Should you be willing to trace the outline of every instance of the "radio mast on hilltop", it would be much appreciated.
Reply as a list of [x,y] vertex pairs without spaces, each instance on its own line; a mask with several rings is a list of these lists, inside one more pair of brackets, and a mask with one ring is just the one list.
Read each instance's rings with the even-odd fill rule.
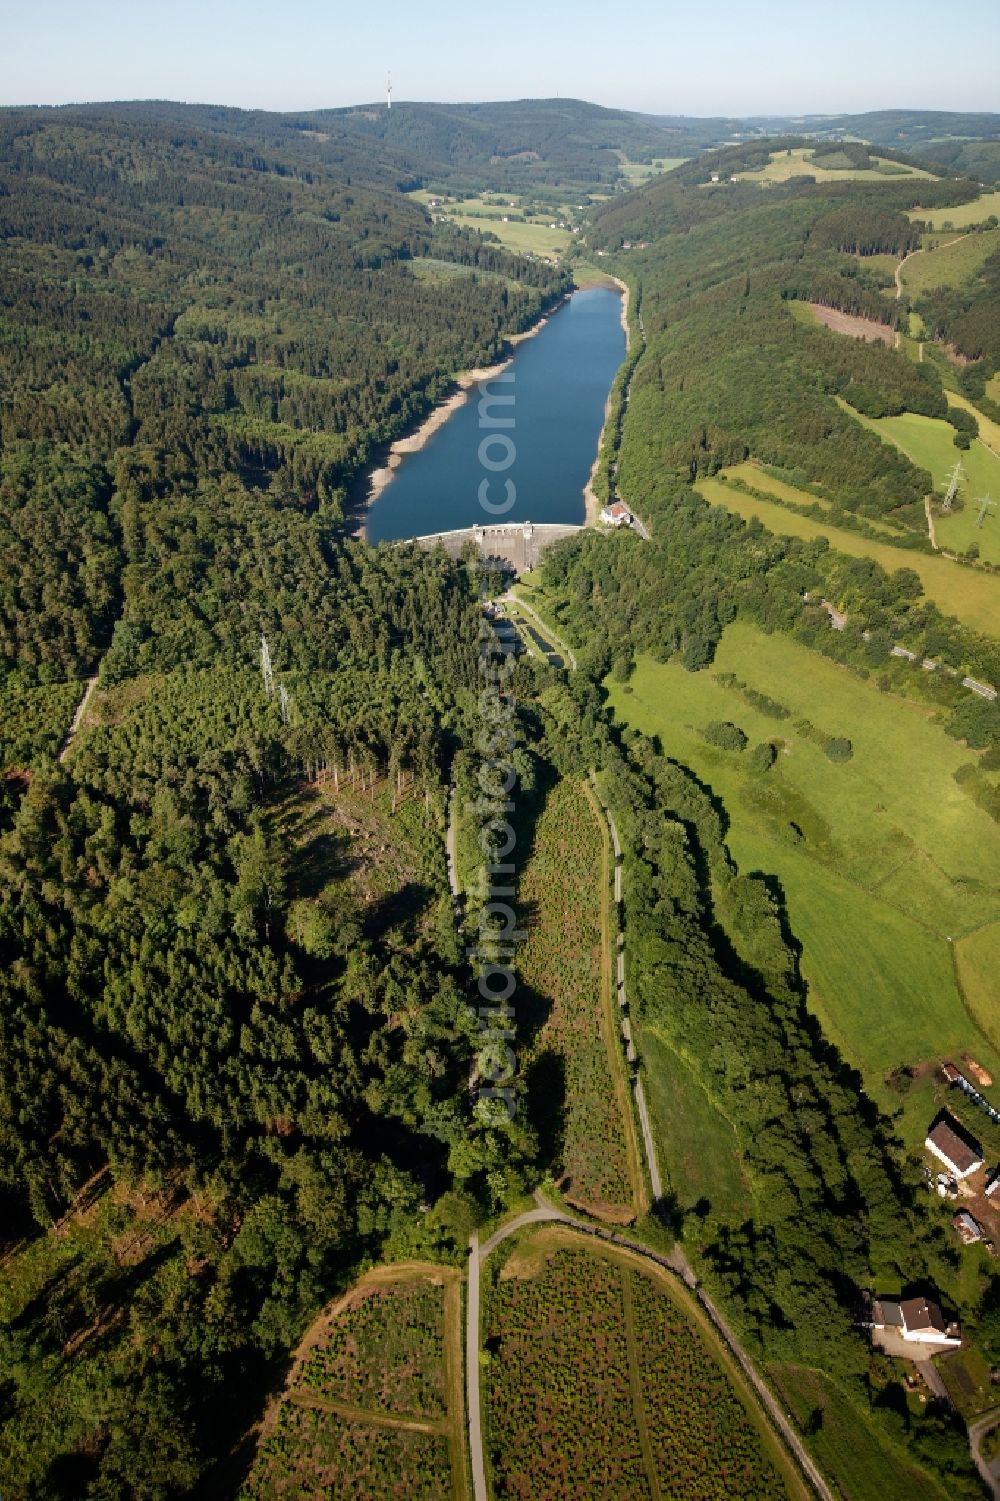
[[387,111],[391,111],[391,97],[392,93],[391,78],[391,73],[387,72]]

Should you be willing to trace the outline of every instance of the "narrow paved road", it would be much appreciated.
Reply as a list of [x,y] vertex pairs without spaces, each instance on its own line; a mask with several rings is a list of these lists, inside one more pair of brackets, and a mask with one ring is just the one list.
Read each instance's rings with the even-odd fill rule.
[[536,1208],[522,1213],[501,1227],[480,1246],[477,1232],[473,1232],[469,1245],[468,1284],[466,1306],[466,1387],[468,1422],[474,1501],[489,1501],[482,1444],[480,1366],[480,1282],[481,1262],[501,1243],[526,1225],[561,1218],[561,1213],[540,1200]]
[[[1000,1423],[1000,1414],[996,1410],[970,1425],[968,1430],[970,1447],[973,1460],[991,1496],[995,1498],[1000,1497],[1000,1485],[991,1465],[983,1455],[981,1446],[983,1437]],[[996,1466],[998,1462],[994,1460],[991,1464]]]
[[98,681],[96,674],[87,681],[84,693],[77,707],[66,738],[58,758],[60,762],[65,761],[74,739],[79,730],[90,699]]

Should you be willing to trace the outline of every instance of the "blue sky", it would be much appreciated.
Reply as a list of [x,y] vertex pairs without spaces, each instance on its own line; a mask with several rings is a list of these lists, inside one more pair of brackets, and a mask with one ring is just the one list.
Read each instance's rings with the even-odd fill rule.
[[821,6],[797,0],[719,0],[707,5],[639,0],[617,5],[591,0],[504,0],[501,4],[448,0],[403,4],[396,0],[240,0],[179,0],[152,6],[141,0],[0,0],[0,104],[135,98],[166,98],[274,109],[296,109],[364,102],[383,96],[386,71],[391,68],[395,99],[500,99],[561,94],[649,112],[686,114],[824,112],[890,107],[1000,109],[1000,4],[993,0],[843,0]]

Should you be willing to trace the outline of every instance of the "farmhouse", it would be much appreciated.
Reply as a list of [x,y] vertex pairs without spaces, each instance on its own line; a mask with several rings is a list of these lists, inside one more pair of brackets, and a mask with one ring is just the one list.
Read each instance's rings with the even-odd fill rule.
[[922,1296],[903,1300],[879,1299],[872,1302],[871,1309],[871,1326],[874,1331],[894,1333],[910,1344],[932,1344],[948,1347],[958,1347],[961,1343],[960,1327],[954,1321],[946,1324],[939,1306],[934,1302]]
[[603,507],[600,514],[601,521],[606,525],[616,527],[632,524],[632,516],[627,506],[622,501],[617,501]]
[[1000,1166],[996,1166],[989,1174],[986,1181],[984,1190],[986,1197],[992,1197],[1000,1187]]
[[941,1161],[957,1180],[964,1180],[983,1165],[982,1149],[973,1139],[964,1133],[959,1122],[947,1112],[943,1112],[925,1137],[925,1148]]

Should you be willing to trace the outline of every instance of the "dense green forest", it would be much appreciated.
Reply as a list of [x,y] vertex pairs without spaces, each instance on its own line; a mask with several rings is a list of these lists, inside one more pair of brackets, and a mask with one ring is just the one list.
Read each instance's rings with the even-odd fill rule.
[[[0,956],[0,1188],[5,1250],[18,1249],[0,1301],[0,1486],[6,1496],[165,1496],[186,1493],[237,1441],[306,1319],[363,1260],[384,1250],[453,1256],[469,1219],[512,1191],[528,1142],[472,1114],[467,1082],[476,1040],[445,886],[442,789],[453,754],[472,732],[479,617],[474,579],[465,569],[403,549],[375,552],[344,535],[350,488],[371,457],[446,392],[454,372],[489,359],[566,289],[564,274],[439,225],[398,191],[398,164],[364,146],[328,164],[227,132],[230,114],[164,108],[5,112],[0,118],[0,679],[3,683]],[[57,763],[85,678],[99,674],[100,689],[69,759]],[[424,259],[456,267],[447,278],[424,273]]]
[[[977,192],[971,181],[816,182],[805,177],[762,189],[750,181],[703,188],[710,170],[721,177],[764,148],[756,146],[706,156],[665,176],[640,193],[619,198],[600,211],[593,226],[596,239],[610,251],[630,242],[626,267],[640,297],[647,343],[630,389],[629,418],[619,452],[622,489],[641,511],[656,506],[668,480],[691,482],[750,456],[787,473],[794,484],[814,486],[836,509],[920,530],[929,477],[853,419],[831,396],[869,418],[907,411],[952,419],[936,364],[903,359],[882,344],[844,338],[796,316],[798,304],[812,302],[893,327],[906,319],[910,304],[885,293],[894,283],[882,256],[902,257],[919,242],[919,222],[912,224],[905,211],[966,201]],[[929,320],[986,357],[995,302],[987,261],[980,292],[935,295],[927,303]],[[789,139],[766,142],[768,152],[802,143]],[[990,369],[987,356],[978,367],[980,380]]]
[[[714,150],[637,194],[619,192],[621,161],[690,155],[735,133],[740,122],[659,120],[557,100],[486,106],[401,106],[287,116],[165,104],[0,111],[0,1254],[0,1492],[19,1501],[234,1494],[248,1458],[241,1446],[309,1318],[378,1256],[462,1260],[470,1228],[518,1200],[552,1164],[523,1088],[515,1122],[476,1107],[468,1086],[481,1045],[444,865],[445,787],[476,791],[481,583],[474,566],[406,548],[371,549],[347,535],[357,481],[384,445],[425,414],[463,368],[489,361],[570,287],[569,273],[432,219],[406,192],[425,183],[613,193],[589,239],[629,281],[644,330],[617,385],[630,396],[606,457],[653,537],[585,535],[550,552],[544,576],[581,663],[573,676],[522,662],[514,736],[524,834],[556,775],[598,772],[628,845],[625,911],[638,1007],[702,1060],[707,1090],[738,1118],[755,1201],[743,1227],[704,1235],[703,1270],[762,1360],[803,1358],[835,1373],[896,1432],[895,1396],[872,1392],[850,1309],[876,1263],[933,1279],[952,1253],[916,1210],[895,1139],[810,1017],[783,906],[766,881],[735,869],[712,795],[654,744],[611,725],[600,686],[609,670],[624,679],[638,651],[704,669],[729,621],[742,616],[895,685],[914,669],[889,655],[893,641],[1000,685],[1000,648],[929,605],[915,575],[767,532],[706,504],[690,486],[749,454],[822,491],[834,513],[915,527],[928,479],[846,413],[949,415],[939,367],[835,335],[797,316],[809,300],[893,327],[906,321],[883,262],[918,243],[908,209],[967,202],[974,182],[729,184],[794,136]],[[995,266],[970,290],[916,309],[973,360],[960,377],[975,392],[991,372]],[[919,685],[971,744],[1000,745],[1000,713],[943,674]],[[969,1493],[964,1444],[936,1409],[897,1437]],[[87,679],[98,681],[81,731],[61,758]],[[832,633],[817,595],[847,606],[851,625]],[[479,818],[506,806],[480,785]]]

